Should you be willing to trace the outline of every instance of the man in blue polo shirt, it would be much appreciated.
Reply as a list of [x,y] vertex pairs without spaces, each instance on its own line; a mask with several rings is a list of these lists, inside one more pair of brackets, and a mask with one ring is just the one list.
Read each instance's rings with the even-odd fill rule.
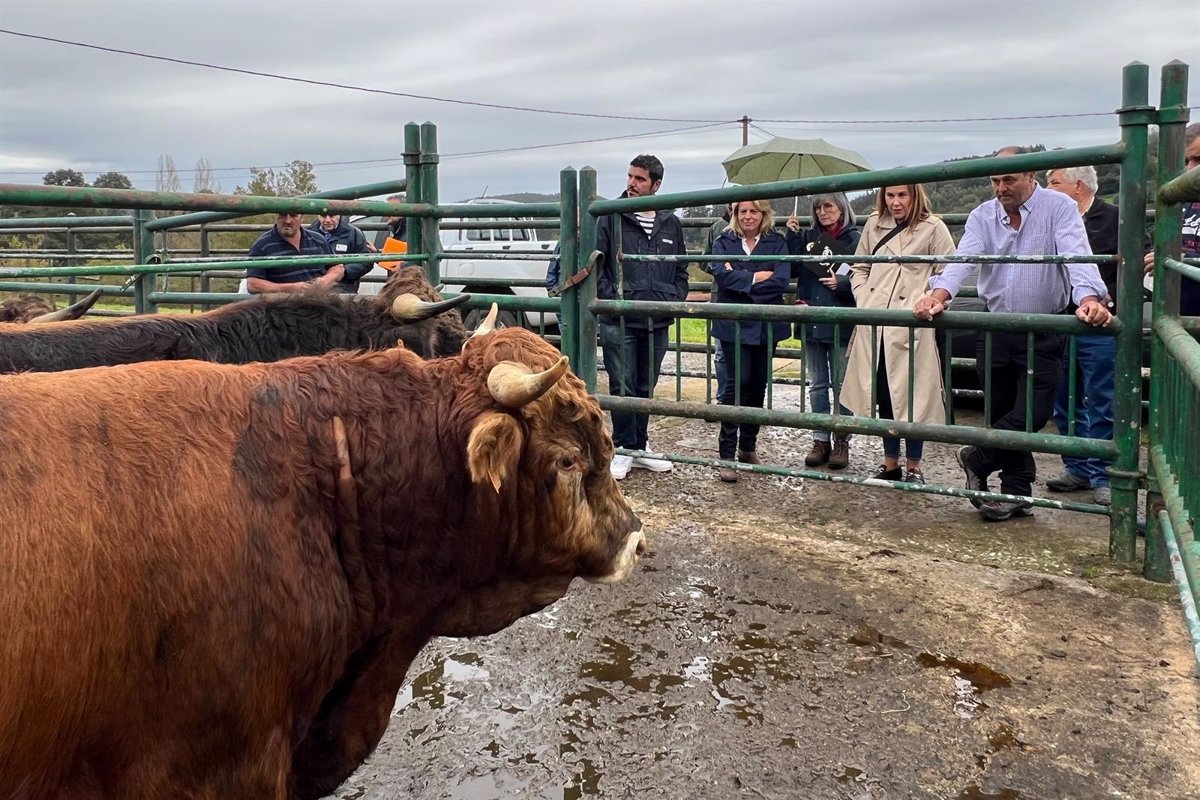
[[[325,236],[302,227],[300,214],[292,213],[277,214],[275,225],[255,242],[247,253],[249,257],[316,256],[330,255],[331,251]],[[247,290],[253,294],[306,291],[311,288],[331,288],[346,275],[342,265],[328,266],[288,267],[272,269],[253,267],[247,268]]]

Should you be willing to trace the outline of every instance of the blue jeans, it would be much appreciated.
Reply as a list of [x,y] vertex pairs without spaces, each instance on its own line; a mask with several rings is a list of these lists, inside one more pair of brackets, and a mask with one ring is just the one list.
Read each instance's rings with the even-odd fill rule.
[[[604,364],[608,375],[610,395],[645,398],[650,398],[658,381],[668,342],[668,327],[651,330],[626,325],[623,340],[620,325],[598,323],[598,330]],[[648,414],[612,411],[614,446],[644,451],[647,440]]]
[[[1076,381],[1075,436],[1084,438],[1111,440],[1113,435],[1113,402],[1116,347],[1115,336],[1078,336],[1077,341],[1076,364],[1078,368],[1078,376]],[[1108,468],[1112,462],[1103,459],[1062,456],[1067,471],[1077,477],[1088,481],[1093,488],[1109,486]],[[1063,359],[1063,374],[1060,380],[1053,416],[1059,433],[1066,436],[1068,430],[1069,354],[1064,346]]]
[[[835,349],[833,343],[808,339],[804,348],[804,355],[806,374],[809,385],[810,409],[812,413],[829,414],[832,408],[831,391],[833,384],[832,376],[837,375],[839,387],[845,374],[847,349],[844,345],[837,348],[841,363],[835,364]],[[812,430],[813,441],[829,442],[831,437],[828,431]],[[844,406],[839,403],[839,413],[850,416],[851,412]]]

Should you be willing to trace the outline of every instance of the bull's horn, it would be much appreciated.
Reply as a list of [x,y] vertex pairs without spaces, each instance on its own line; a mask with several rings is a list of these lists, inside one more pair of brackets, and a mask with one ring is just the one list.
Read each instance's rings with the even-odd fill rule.
[[397,320],[403,322],[416,322],[436,316],[460,305],[470,299],[470,295],[462,294],[450,299],[434,302],[424,301],[411,292],[398,296],[392,303],[390,310],[392,316]]
[[486,317],[477,325],[472,334],[472,338],[476,336],[482,336],[494,332],[499,310],[497,304],[493,302]]
[[542,372],[534,372],[526,365],[510,361],[500,362],[490,370],[487,383],[489,390],[494,399],[502,406],[514,409],[522,407],[538,399],[556,383],[568,369],[568,358],[563,355],[554,366]]
[[102,294],[101,290],[97,289],[81,300],[63,309],[47,313],[30,319],[28,323],[44,323],[79,319],[92,307]]

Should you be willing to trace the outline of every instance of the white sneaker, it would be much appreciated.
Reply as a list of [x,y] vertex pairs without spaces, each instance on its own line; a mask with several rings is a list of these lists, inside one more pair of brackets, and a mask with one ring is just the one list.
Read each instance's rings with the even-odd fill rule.
[[623,480],[628,474],[633,464],[634,459],[631,456],[618,454],[614,456],[610,466],[610,473],[615,480]]
[[647,456],[638,456],[632,458],[632,467],[646,470],[654,472],[670,472],[673,468],[673,463],[669,460],[654,458]]

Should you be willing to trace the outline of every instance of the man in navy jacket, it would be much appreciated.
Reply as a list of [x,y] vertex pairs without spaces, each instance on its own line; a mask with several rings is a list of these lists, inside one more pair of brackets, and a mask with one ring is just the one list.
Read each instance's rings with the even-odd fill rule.
[[[642,301],[684,301],[688,290],[688,265],[686,261],[637,261],[620,259],[620,255],[686,255],[682,224],[671,209],[652,212],[640,212],[601,217],[597,223],[597,248],[602,255],[597,264],[597,298]],[[598,332],[611,395],[647,398],[652,397],[666,350],[672,317],[599,316]],[[627,188],[621,197],[640,197],[656,194],[665,172],[661,161],[653,155],[639,155],[632,160],[627,173]],[[613,411],[613,442],[619,448],[646,450],[648,415]],[[617,454],[609,470],[620,481],[634,467],[662,473],[672,469],[671,461],[645,456],[634,457]],[[618,253],[615,231],[619,231],[620,241]]]
[[[357,228],[345,221],[341,215],[329,213],[322,213],[309,229],[324,236],[332,254],[339,255],[365,254],[373,251],[364,234]],[[354,263],[343,266],[344,274],[335,286],[339,292],[349,294],[357,293],[360,279],[370,271],[373,265],[369,263]]]

